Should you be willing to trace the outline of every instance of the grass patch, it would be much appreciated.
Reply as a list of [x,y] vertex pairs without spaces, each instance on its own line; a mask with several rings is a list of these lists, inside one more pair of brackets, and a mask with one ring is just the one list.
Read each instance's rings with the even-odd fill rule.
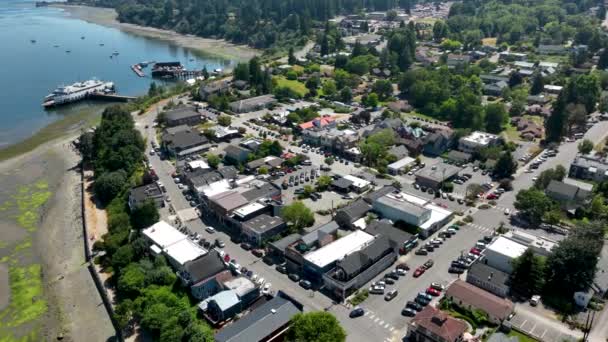
[[50,198],[51,193],[48,189],[48,184],[42,180],[32,185],[22,186],[18,188],[18,194],[14,196],[19,213],[16,218],[18,224],[30,232],[35,230],[38,219],[38,209]]
[[515,126],[514,126],[510,123],[509,123],[505,126],[505,130],[503,132],[506,137],[509,141],[517,141],[521,140],[521,138],[519,132]]
[[437,119],[430,116],[413,111],[408,113],[403,114],[406,118],[409,117],[415,117],[432,121],[441,121]]
[[306,88],[305,84],[296,80],[289,80],[282,76],[273,77],[275,78],[278,87],[286,87],[290,89],[298,94],[302,97],[303,97],[310,91]]
[[488,37],[490,38],[486,38],[482,39],[482,45],[487,46],[496,46],[497,38],[496,38]]
[[360,291],[357,291],[354,295],[349,301],[353,306],[357,306],[363,302],[369,297],[369,293],[367,289],[364,289]]
[[37,264],[33,264],[25,267],[10,266],[9,270],[9,274],[11,290],[11,301],[8,307],[0,313],[0,327],[15,327],[39,318],[48,310],[47,302],[42,297],[43,289],[41,275],[41,265]]
[[539,342],[538,340],[528,336],[520,332],[513,329],[509,332],[508,336],[511,337],[516,337],[519,341],[520,342]]
[[44,143],[60,138],[70,133],[74,133],[93,126],[100,122],[100,113],[90,112],[81,112],[81,113],[69,115],[62,119],[52,123],[42,129],[32,136],[23,141],[0,150],[0,160],[6,160],[33,150]]

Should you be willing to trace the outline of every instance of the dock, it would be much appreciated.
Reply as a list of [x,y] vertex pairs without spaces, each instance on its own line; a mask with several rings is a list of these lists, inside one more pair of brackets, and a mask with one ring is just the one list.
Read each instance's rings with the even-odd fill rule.
[[140,64],[135,64],[131,66],[131,69],[134,71],[137,76],[141,77],[145,77],[145,75],[141,68]]
[[151,75],[155,78],[173,79],[178,78],[189,78],[202,76],[203,72],[199,70],[186,70],[180,62],[158,62],[153,65]]
[[117,102],[128,102],[136,99],[136,97],[116,94],[107,94],[99,92],[92,94],[89,97],[90,99],[101,100]]

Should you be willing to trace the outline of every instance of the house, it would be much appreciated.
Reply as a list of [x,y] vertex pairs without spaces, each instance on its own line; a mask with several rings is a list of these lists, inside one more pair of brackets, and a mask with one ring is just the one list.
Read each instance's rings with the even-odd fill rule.
[[253,172],[257,171],[260,167],[264,166],[271,170],[278,168],[283,164],[284,160],[281,158],[274,156],[265,156],[267,157],[260,158],[247,163],[245,166],[246,172]]
[[186,263],[190,261],[195,260],[202,256],[206,255],[208,252],[193,242],[184,234],[164,221],[160,221],[149,227],[143,230],[142,234],[149,246],[150,250],[153,255],[158,255],[163,254],[167,259],[170,265],[174,267],[177,271],[183,270]]
[[395,162],[388,165],[387,167],[389,174],[393,175],[397,175],[401,173],[403,171],[415,165],[416,163],[416,159],[409,157],[405,157]]
[[402,159],[408,156],[409,152],[405,146],[401,145],[395,145],[390,148],[387,152],[387,154],[392,155],[393,155],[398,159],[396,160]]
[[452,141],[453,131],[449,129],[439,129],[432,133],[427,135],[423,138],[424,144],[422,152],[426,155],[433,156],[437,156],[441,155],[447,151],[451,147]]
[[331,185],[334,190],[342,193],[346,193],[350,192],[351,186],[353,182],[343,177],[333,180]]
[[409,112],[414,108],[405,100],[396,100],[398,101],[393,101],[388,103],[387,106],[389,109],[397,113],[404,112]]
[[367,225],[365,229],[366,232],[375,236],[386,236],[389,240],[393,249],[396,254],[403,254],[412,248],[417,244],[417,237],[405,231],[394,226],[391,221],[383,219],[385,220],[374,220]]
[[314,128],[322,128],[327,127],[334,128],[338,125],[336,121],[333,117],[326,115],[301,124],[297,127],[302,131]]
[[281,217],[277,216],[273,217],[266,214],[263,214],[250,219],[242,224],[242,234],[246,236],[253,245],[258,246],[264,241],[281,233],[286,228],[286,224]]
[[586,205],[591,198],[593,185],[567,178],[563,181],[551,180],[551,181],[545,190],[546,195],[560,204],[561,208],[565,210],[573,210]]
[[133,210],[145,203],[146,201],[150,200],[154,202],[157,208],[164,207],[164,194],[156,182],[153,183],[132,188],[129,193],[128,203],[130,210]]
[[287,236],[277,241],[272,242],[268,245],[267,249],[269,254],[282,260],[285,256],[285,251],[287,247],[291,245],[297,241],[301,239],[302,235],[295,233]]
[[455,67],[469,64],[471,60],[471,57],[467,55],[459,54],[448,54],[446,62],[448,68],[455,68]]
[[558,95],[563,90],[563,86],[553,85],[544,85],[543,88],[544,91],[550,94],[553,94]]
[[515,61],[522,61],[527,59],[527,54],[523,53],[519,53],[506,51],[503,51],[499,53],[499,60],[502,61],[510,62]]
[[233,127],[228,127],[218,126],[214,129],[215,131],[215,140],[220,141],[228,141],[240,135],[240,134],[237,128]]
[[540,139],[544,134],[544,127],[540,125],[533,121],[533,120],[518,116],[511,119],[511,123],[516,126],[518,131],[520,131],[520,135],[528,140],[532,140],[536,138]]
[[350,188],[354,191],[358,193],[361,193],[369,189],[372,183],[366,180],[355,176],[350,175],[346,175],[342,177],[351,182]]
[[477,151],[482,148],[491,146],[495,144],[499,141],[499,137],[496,135],[480,131],[476,131],[465,137],[460,138],[459,143],[459,150],[469,153],[473,153]]
[[468,325],[463,321],[452,317],[448,314],[432,306],[428,305],[421,310],[410,322],[408,330],[408,338],[410,341],[423,342],[461,342],[463,334],[467,331]]
[[208,139],[199,131],[195,128],[189,128],[189,129],[171,134],[164,134],[162,137],[162,145],[169,155],[174,156],[179,159],[181,159],[193,154],[199,154],[205,151],[209,148]]
[[505,83],[509,81],[509,77],[491,74],[483,74],[479,76],[481,80],[484,84],[495,84],[499,82],[505,82]]
[[215,334],[215,342],[222,342],[277,341],[282,340],[282,336],[288,329],[292,319],[295,315],[302,312],[303,306],[292,298],[281,291],[279,291],[276,297],[256,308],[240,319],[230,324],[225,326]]
[[224,80],[219,80],[202,85],[199,91],[200,96],[203,101],[207,101],[211,95],[216,95],[224,93],[230,91],[230,80],[222,79]]
[[449,221],[453,214],[452,212],[436,205],[426,199],[402,192],[390,192],[372,201],[372,208],[382,217],[397,223],[401,221],[406,224],[416,227],[420,230],[420,236],[427,237]]
[[195,108],[188,106],[182,106],[177,108],[170,110],[164,113],[164,120],[165,124],[169,127],[173,127],[181,125],[189,125],[191,126],[196,125],[202,122],[202,118],[201,114],[197,112]]
[[252,152],[249,150],[239,146],[233,145],[228,145],[224,150],[225,155],[225,159],[232,163],[237,164],[242,164],[247,161],[249,156]]
[[436,190],[440,188],[443,183],[449,181],[458,175],[460,168],[452,165],[446,164],[441,164],[434,168],[432,167],[426,167],[416,173],[415,177],[417,182],[421,187],[424,186],[432,188]]
[[239,298],[235,291],[229,290],[224,290],[204,300],[198,305],[200,310],[205,313],[206,316],[211,323],[216,324],[230,319],[242,311],[243,307]]
[[510,300],[499,297],[493,294],[464,281],[458,279],[450,285],[445,292],[445,298],[458,306],[468,310],[479,310],[485,312],[488,316],[488,320],[495,324],[501,324],[514,310],[514,305]]
[[451,150],[448,154],[446,158],[446,159],[459,164],[465,164],[472,160],[473,156],[469,153],[467,153],[455,150]]
[[468,269],[466,280],[469,283],[487,291],[499,297],[504,298],[508,295],[510,290],[509,279],[509,274],[487,265],[482,262],[476,262]]
[[570,166],[569,173],[569,177],[586,180],[590,180],[600,182],[608,179],[608,161],[604,158],[597,154],[590,154],[586,155],[578,153]]
[[567,54],[568,50],[564,45],[554,45],[540,44],[537,49],[537,53],[541,54],[542,55],[563,55]]
[[508,88],[508,83],[505,81],[500,81],[495,83],[485,84],[483,85],[482,90],[484,95],[493,96],[501,96],[506,88]]
[[400,138],[396,140],[397,145],[402,145],[406,147],[408,151],[411,156],[417,156],[422,153],[422,152],[424,145],[420,138],[412,138],[409,137],[405,138]]
[[324,287],[341,300],[343,300],[358,289],[387,268],[396,260],[398,255],[394,250],[388,237],[380,235],[361,249],[350,254],[345,255],[342,259],[336,262],[336,267],[323,275]]
[[350,229],[354,228],[353,223],[366,215],[371,209],[371,207],[368,203],[361,199],[357,199],[346,206],[340,209],[336,213],[335,218],[335,222],[342,227],[348,228]]
[[216,250],[212,249],[208,254],[200,258],[185,263],[184,268],[178,275],[185,286],[189,286],[193,297],[199,300],[202,300],[221,291],[221,284],[218,280],[226,280],[228,275],[224,274],[217,278],[216,276],[224,272],[230,273],[227,269],[222,258]]
[[263,109],[269,107],[277,102],[273,95],[262,95],[260,96],[254,97],[236,101],[230,103],[229,106],[232,112],[237,113],[243,113],[255,111]]

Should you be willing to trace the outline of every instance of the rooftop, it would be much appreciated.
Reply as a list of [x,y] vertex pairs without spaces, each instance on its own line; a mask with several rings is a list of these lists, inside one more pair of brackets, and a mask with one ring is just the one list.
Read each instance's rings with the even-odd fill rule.
[[135,204],[140,204],[148,199],[159,196],[163,196],[162,191],[156,183],[152,183],[150,184],[144,185],[130,189],[130,199],[132,199]]
[[391,242],[387,236],[379,236],[359,250],[347,255],[337,263],[336,267],[344,271],[346,279],[351,279],[361,272],[366,268],[370,267],[371,265],[382,257],[392,252]]
[[225,269],[225,266],[222,259],[216,250],[211,249],[208,254],[200,258],[190,261],[185,264],[184,269],[189,275],[190,280],[194,283],[201,281],[214,276]]
[[344,256],[359,250],[372,240],[375,240],[373,236],[360,230],[357,230],[319,249],[305,255],[306,260],[320,268],[322,268],[344,257]]
[[237,294],[237,296],[242,297],[248,293],[256,289],[256,285],[252,281],[245,277],[239,277],[223,282],[224,286]]
[[309,246],[316,242],[324,236],[328,234],[334,234],[339,228],[338,224],[333,220],[319,227],[315,230],[301,237],[302,242]]
[[458,279],[449,286],[445,293],[446,296],[451,296],[457,298],[463,302],[487,313],[491,316],[503,320],[507,318],[513,311],[513,303],[507,299],[501,298],[493,294],[475,286],[459,279]]
[[285,223],[282,218],[277,216],[273,217],[265,214],[262,214],[245,222],[244,225],[252,230],[261,234]]
[[442,338],[446,341],[456,341],[461,337],[463,333],[467,331],[468,326],[465,322],[450,316],[446,313],[429,305],[419,312],[411,322],[411,325],[415,327],[420,326],[432,333]]
[[368,224],[365,230],[368,233],[376,236],[379,235],[386,236],[395,243],[401,246],[405,242],[410,240],[414,236],[407,232],[397,228],[393,226],[391,222],[387,220],[377,220]]
[[175,228],[164,221],[159,221],[150,227],[143,230],[142,233],[158,246],[162,248],[165,248],[169,246],[182,240],[186,239],[186,236],[180,232]]
[[277,249],[281,251],[284,251],[287,247],[300,239],[301,239],[301,235],[296,233],[289,235],[277,241],[270,243],[270,245]]
[[388,168],[391,169],[400,169],[407,166],[412,164],[416,162],[417,161],[413,158],[409,157],[405,157],[395,162],[388,165]]
[[288,324],[295,314],[301,313],[301,308],[299,308],[290,301],[281,296],[277,296],[257,308],[238,320],[220,330],[215,336],[215,342],[239,342],[262,341],[274,332]]
[[240,207],[232,212],[237,216],[238,216],[242,218],[247,216],[260,210],[265,208],[267,206],[265,205],[257,202],[253,202]]
[[454,176],[460,172],[460,168],[452,165],[446,164],[442,164],[437,166],[437,167],[434,171],[432,167],[426,167],[416,173],[416,177],[425,178],[430,179],[437,182],[441,182]]
[[346,206],[337,211],[347,215],[351,222],[361,217],[371,210],[371,206],[364,200],[360,198],[350,203]]
[[194,260],[206,254],[208,252],[195,243],[188,239],[184,239],[179,241],[164,248],[164,252],[171,258],[176,261],[180,265],[184,265],[186,262]]
[[442,221],[451,215],[452,215],[452,212],[446,209],[430,203],[429,203],[424,206],[431,211],[431,215],[429,219],[419,226],[422,230],[426,230],[430,228],[434,224],[438,222]]
[[461,141],[464,141],[472,143],[483,146],[486,146],[498,139],[498,136],[493,134],[488,133],[484,132],[476,131],[465,137],[461,138]]
[[421,216],[429,211],[429,210],[424,207],[420,204],[411,202],[405,199],[399,194],[395,195],[390,194],[385,196],[378,199],[377,202],[386,206],[417,216]]
[[199,116],[200,118],[200,114],[192,107],[184,106],[182,107],[176,108],[168,111],[164,114],[165,116],[165,120],[168,121],[173,121],[187,118]]
[[492,243],[487,247],[487,251],[492,251],[499,254],[504,255],[512,259],[516,258],[522,255],[526,251],[527,247],[519,243],[502,236],[501,236]]
[[484,279],[487,281],[497,285],[498,286],[503,286],[508,283],[510,277],[509,274],[487,265],[482,262],[475,262],[470,268],[467,273],[467,277],[472,276],[479,279]]

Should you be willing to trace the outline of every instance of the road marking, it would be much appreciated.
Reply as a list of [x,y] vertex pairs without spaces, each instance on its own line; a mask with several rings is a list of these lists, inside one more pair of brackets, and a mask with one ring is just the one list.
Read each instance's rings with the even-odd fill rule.
[[395,329],[395,328],[391,326],[389,329],[392,333]]
[[536,322],[530,330],[530,333],[533,333],[535,328],[536,328],[537,324]]
[[383,326],[385,327],[383,328],[388,329],[390,325],[388,323]]
[[521,329],[525,329],[523,328],[524,326],[528,321],[529,320],[524,320],[520,326]]
[[377,317],[374,319],[374,323],[378,322],[380,320],[379,317]]
[[372,319],[376,316],[372,314],[372,315],[369,316],[370,319]]
[[540,335],[541,339],[542,339],[547,332],[547,330],[546,328],[541,336]]
[[377,323],[381,326],[385,323],[384,322],[382,319],[381,321]]

